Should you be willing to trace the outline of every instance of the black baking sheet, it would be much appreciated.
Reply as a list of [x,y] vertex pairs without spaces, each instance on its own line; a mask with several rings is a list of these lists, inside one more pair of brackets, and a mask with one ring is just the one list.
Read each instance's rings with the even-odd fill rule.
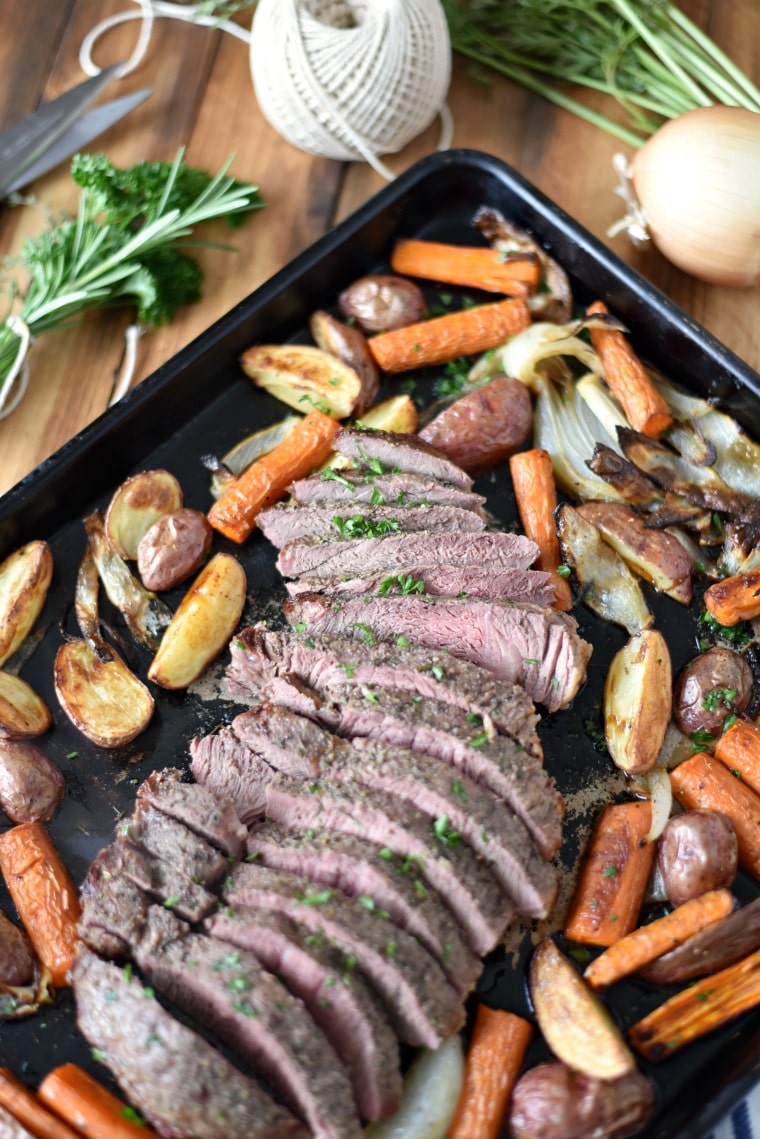
[[[530,229],[569,272],[579,305],[600,297],[627,324],[640,355],[691,390],[715,398],[760,438],[760,377],[506,165],[477,151],[454,150],[422,160],[266,283],[0,499],[0,559],[25,541],[44,537],[52,547],[56,575],[39,624],[46,633],[22,673],[47,701],[54,718],[54,729],[38,742],[67,775],[67,795],[49,831],[78,883],[94,855],[110,839],[119,814],[131,810],[136,785],[154,768],[186,764],[189,739],[231,719],[239,706],[221,697],[216,682],[228,657],[225,653],[207,681],[186,693],[157,692],[157,710],[149,729],[128,747],[111,752],[94,747],[71,726],[58,707],[52,688],[52,664],[64,632],[74,633],[72,606],[76,570],[86,544],[81,519],[92,509],[105,507],[118,483],[137,470],[166,466],[181,480],[187,505],[207,510],[211,500],[201,455],[221,455],[244,435],[282,417],[286,409],[250,385],[237,364],[241,352],[252,343],[305,339],[308,317],[315,308],[332,306],[340,290],[363,273],[386,270],[389,250],[398,235],[472,242],[471,218],[480,206],[496,207],[518,225]],[[760,1076],[760,1012],[687,1049],[663,1065],[644,1068],[656,1084],[658,1113],[644,1134],[649,1139],[684,1139],[704,1133]],[[571,804],[561,860],[572,867],[581,849],[597,804],[625,791],[608,758],[595,751],[584,724],[598,719],[602,685],[610,659],[626,639],[623,630],[599,622],[585,609],[577,608],[581,631],[595,645],[587,683],[569,711],[542,720],[540,731],[550,767]],[[62,993],[56,1005],[29,1020],[0,1026],[0,1061],[34,1085],[52,1066],[70,1059],[107,1078],[76,1031],[70,993]],[[284,590],[274,567],[274,551],[259,533],[241,548],[218,539],[215,546],[232,550],[245,565],[249,587],[248,619],[277,618]],[[499,950],[487,963],[480,989],[486,1003],[528,1013],[523,970],[531,942],[526,936],[516,957]],[[697,602],[691,612],[649,592],[648,598],[670,645],[675,672],[696,652]],[[624,1027],[662,1000],[663,992],[634,982],[614,987],[608,1002]],[[508,527],[516,518],[506,467],[477,480],[491,510]],[[736,889],[742,901],[757,895],[757,886],[740,876]],[[133,662],[143,679],[150,659],[145,652],[135,648]],[[405,381],[402,377],[387,384],[387,395]],[[166,599],[175,608],[181,592]],[[532,1059],[546,1054],[535,1044]]]

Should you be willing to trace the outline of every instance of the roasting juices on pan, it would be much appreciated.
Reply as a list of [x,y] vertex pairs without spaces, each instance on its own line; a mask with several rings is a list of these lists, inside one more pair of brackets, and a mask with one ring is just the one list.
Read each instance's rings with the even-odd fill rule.
[[[101,760],[143,734],[167,700],[194,700],[189,690],[219,658],[227,701],[222,721],[206,732],[188,715],[187,763],[156,764],[80,883],[74,884],[50,834],[66,781],[44,749],[52,713],[21,674],[55,567],[44,540],[13,551],[0,568],[0,804],[13,824],[0,838],[0,866],[17,911],[0,921],[0,1008],[6,1018],[29,1016],[71,984],[78,1028],[92,1051],[93,1071],[64,1062],[34,1087],[12,1071],[0,1071],[0,1111],[12,1134],[52,1137],[157,1133],[170,1139],[303,1136],[488,1139],[505,1128],[514,1139],[620,1137],[640,1132],[656,1109],[658,1072],[678,1050],[755,1006],[760,999],[760,903],[745,887],[760,875],[760,729],[756,725],[754,617],[760,615],[757,448],[723,412],[677,389],[638,359],[630,334],[600,300],[579,311],[562,267],[494,210],[479,211],[472,247],[403,239],[393,251],[388,273],[357,279],[309,323],[314,344],[254,345],[240,359],[244,372],[292,413],[210,458],[212,503],[189,503],[168,469],[137,471],[83,520],[83,553],[72,589],[74,632],[57,630],[53,685],[61,710]],[[606,751],[610,782],[593,787],[586,815],[563,785],[562,753],[545,755],[540,732],[595,684],[596,714],[587,727]],[[487,956],[525,975],[529,998],[504,1009],[478,989]],[[693,628],[700,652],[680,662],[657,623],[664,603]],[[276,558],[284,598],[277,612],[257,598],[252,550]],[[514,524],[500,526],[489,509],[488,471],[512,488]],[[594,671],[592,614],[611,626],[617,651]],[[408,390],[379,399],[388,378],[415,371]],[[475,300],[437,290],[434,310],[429,281],[478,291]],[[631,980],[648,995],[639,1008],[616,996]],[[409,392],[419,382],[435,396],[422,413]],[[584,836],[576,856],[566,853],[569,823]],[[114,611],[134,645],[112,633]],[[522,956],[501,950],[519,932]]]

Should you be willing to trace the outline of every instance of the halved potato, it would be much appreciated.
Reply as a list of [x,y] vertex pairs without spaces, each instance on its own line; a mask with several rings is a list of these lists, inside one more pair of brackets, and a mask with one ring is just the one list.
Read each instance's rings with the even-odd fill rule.
[[0,738],[4,738],[17,740],[36,737],[47,731],[51,723],[51,714],[45,703],[25,680],[9,672],[0,671]]
[[240,619],[245,604],[247,583],[244,569],[235,557],[226,553],[217,553],[205,566],[186,593],[165,633],[148,671],[148,679],[164,688],[183,689],[196,680],[227,645]]
[[355,371],[361,382],[360,395],[354,408],[355,415],[360,415],[373,404],[378,392],[380,381],[379,370],[369,349],[367,339],[361,329],[339,321],[324,310],[317,310],[310,318],[309,325],[312,336],[320,349],[335,356]]
[[552,940],[548,936],[537,947],[531,960],[529,976],[530,993],[539,1026],[545,1039],[555,1056],[574,1070],[602,1080],[614,1080],[635,1070],[635,1060],[606,1007]]
[[38,540],[29,543],[10,554],[0,566],[0,666],[6,662],[19,648],[31,630],[44,604],[53,573],[53,560],[49,545],[44,541]]
[[658,630],[651,628],[643,630],[630,638],[614,657],[608,670],[604,691],[604,727],[606,744],[615,765],[629,775],[642,775],[653,768],[661,751],[672,712],[672,672],[670,655],[666,641]]
[[140,539],[158,518],[181,508],[183,504],[183,492],[176,477],[162,468],[138,473],[124,481],[114,493],[105,516],[105,533],[112,546],[122,558],[135,560]]
[[116,748],[129,743],[149,725],[154,709],[154,700],[148,689],[112,649],[108,660],[103,660],[84,639],[75,639],[63,644],[57,652],[54,664],[54,688],[62,708],[73,724],[92,742],[104,748]]
[[362,383],[356,371],[334,356],[317,347],[306,345],[258,345],[244,351],[240,362],[244,372],[252,379],[255,385],[264,389],[277,399],[303,413],[316,409],[336,419],[347,418],[353,411],[361,395]]

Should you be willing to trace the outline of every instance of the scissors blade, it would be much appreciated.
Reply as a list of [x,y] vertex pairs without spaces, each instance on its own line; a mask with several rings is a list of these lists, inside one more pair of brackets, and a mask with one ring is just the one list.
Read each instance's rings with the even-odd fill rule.
[[152,93],[152,89],[146,88],[134,93],[117,98],[110,102],[85,113],[35,161],[5,184],[0,184],[0,193],[8,194],[23,187],[49,171],[82,148],[99,135],[108,129],[141,103]]
[[8,183],[16,178],[25,170],[78,119],[82,112],[113,79],[122,65],[115,64],[45,104],[0,134],[0,198],[8,192]]

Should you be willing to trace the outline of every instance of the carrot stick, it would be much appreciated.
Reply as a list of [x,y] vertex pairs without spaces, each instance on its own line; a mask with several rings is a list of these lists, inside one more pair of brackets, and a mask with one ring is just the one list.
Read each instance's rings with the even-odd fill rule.
[[755,792],[760,794],[760,729],[750,722],[743,720],[736,720],[716,742],[713,754],[738,778]]
[[734,908],[734,898],[728,889],[716,889],[686,902],[664,916],[634,930],[607,949],[587,966],[584,975],[591,987],[597,990],[610,985],[642,968],[732,912]]
[[40,1084],[38,1093],[42,1101],[53,1111],[71,1124],[79,1134],[92,1139],[150,1139],[154,1134],[139,1118],[134,1111],[85,1071],[73,1063],[65,1063],[51,1071]]
[[43,1106],[36,1095],[20,1081],[6,1068],[0,1068],[0,1106],[4,1108],[28,1130],[39,1139],[79,1139],[78,1134]]
[[736,964],[705,978],[678,993],[632,1026],[629,1031],[630,1040],[635,1049],[647,1059],[655,1062],[669,1057],[684,1045],[726,1024],[742,1013],[756,1007],[760,1002],[760,949]]
[[739,863],[742,867],[756,878],[760,878],[760,796],[756,794],[719,761],[706,753],[699,753],[680,764],[669,773],[674,796],[688,809],[703,808],[724,813],[732,823],[737,836]]
[[733,626],[744,620],[751,620],[760,614],[760,568],[745,573],[725,578],[713,584],[705,591],[704,600],[707,610],[722,625]]
[[481,1003],[478,1007],[466,1060],[463,1085],[453,1120],[447,1133],[447,1139],[497,1139],[508,1102],[533,1034],[533,1027],[529,1022],[510,1012],[491,1009]]
[[554,514],[557,504],[557,497],[550,454],[544,450],[532,449],[512,455],[509,460],[510,471],[520,520],[525,534],[538,545],[540,553],[536,563],[539,569],[551,573],[555,597],[554,607],[562,611],[569,611],[574,603],[568,582],[556,572],[562,560]]
[[536,255],[530,253],[506,255],[494,248],[460,246],[423,240],[403,239],[395,245],[391,258],[391,266],[395,273],[419,278],[513,296],[525,297],[535,292],[540,282],[541,267]]
[[635,929],[655,854],[655,844],[645,842],[651,823],[651,807],[649,801],[631,801],[618,804],[610,804],[602,812],[593,831],[584,859],[580,877],[564,932],[567,938],[580,943],[608,947]]
[[227,487],[208,513],[208,520],[215,529],[237,543],[243,543],[253,530],[257,514],[263,509],[282,498],[291,482],[307,475],[326,460],[331,450],[332,441],[340,426],[337,421],[317,410],[312,410],[276,448],[255,462]]
[[[612,329],[590,328],[590,333],[593,346],[601,360],[608,385],[622,406],[631,425],[634,429],[652,438],[659,438],[663,431],[673,423],[673,417],[669,407],[654,385],[637,355],[622,332]],[[598,301],[587,307],[587,315],[607,314],[608,310],[604,302]]]
[[0,869],[20,917],[40,961],[50,974],[54,987],[68,986],[68,973],[74,961],[78,944],[77,925],[80,914],[79,894],[42,823],[22,823],[0,836]]
[[396,373],[448,362],[458,357],[476,354],[498,346],[515,334],[529,327],[531,322],[530,314],[524,300],[512,299],[472,307],[376,335],[369,340],[369,348],[376,362],[385,373]]

